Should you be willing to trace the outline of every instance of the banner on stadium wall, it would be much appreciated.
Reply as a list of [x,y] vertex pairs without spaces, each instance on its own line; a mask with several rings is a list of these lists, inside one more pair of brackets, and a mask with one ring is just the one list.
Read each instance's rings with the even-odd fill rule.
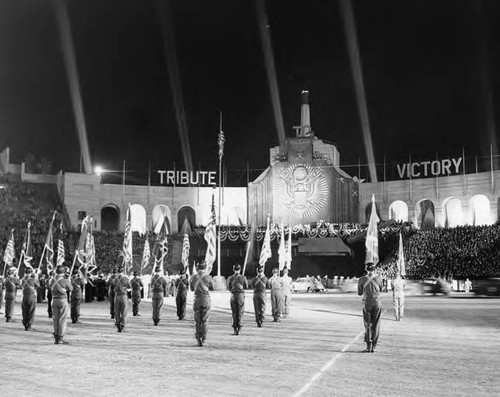
[[407,179],[414,178],[456,175],[463,172],[463,157],[458,158],[442,159],[432,161],[410,162],[400,164],[396,164],[397,175],[401,179]]
[[194,171],[190,172],[186,171],[166,170],[158,170],[157,173],[159,177],[159,185],[176,186],[188,185],[195,186],[216,186],[216,178],[217,174],[216,171]]

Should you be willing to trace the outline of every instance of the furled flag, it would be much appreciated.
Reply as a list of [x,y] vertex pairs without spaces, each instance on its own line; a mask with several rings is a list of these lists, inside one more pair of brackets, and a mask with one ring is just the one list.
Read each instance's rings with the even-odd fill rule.
[[190,244],[189,237],[187,233],[184,234],[182,249],[182,252],[181,261],[185,269],[189,267],[189,262]]
[[406,275],[405,270],[405,263],[403,247],[403,242],[401,233],[400,232],[399,241],[398,257],[397,262],[397,269],[398,271],[401,276],[405,276]]
[[60,233],[58,242],[57,257],[57,266],[61,266],[64,265],[65,259],[65,251],[63,239],[63,232],[62,223],[61,221],[60,228]]
[[224,148],[225,138],[224,133],[221,129],[218,135],[218,143],[219,149],[218,153],[219,155],[219,159],[222,160],[224,153]]
[[152,270],[153,274],[155,267],[160,266],[164,274],[164,260],[168,253],[168,241],[167,236],[168,234],[167,225],[164,218],[164,216],[157,225],[155,229],[157,232],[157,237],[153,251],[154,256],[155,260],[155,264]]
[[86,265],[88,253],[87,250],[87,246],[88,236],[91,219],[89,216],[86,216],[83,221],[81,227],[81,231],[79,240],[75,252],[72,264],[70,271],[70,274],[72,274],[76,261],[80,262],[78,263],[78,269],[81,267]]
[[3,258],[4,264],[3,274],[5,275],[5,271],[7,267],[9,267],[13,265],[13,259],[15,258],[14,239],[14,229],[12,229],[10,235],[7,245],[5,249]]
[[33,268],[31,264],[32,259],[33,259],[32,255],[31,236],[30,230],[31,228],[31,223],[32,222],[28,221],[27,229],[23,243],[22,247],[21,254],[18,266],[18,270],[19,272],[21,263],[23,263],[26,269],[27,268]]
[[282,224],[280,228],[281,229],[280,240],[279,248],[278,250],[278,254],[279,270],[283,270],[286,265],[286,255],[285,242],[284,227]]
[[145,239],[143,252],[141,264],[141,272],[148,266],[150,258],[151,253],[150,252],[150,247],[148,239],[146,234],[146,239]]
[[288,241],[286,245],[286,267],[290,270],[291,270],[292,256],[292,228],[293,227],[289,226],[289,234]]
[[123,255],[123,262],[125,269],[125,273],[128,273],[129,269],[131,269],[133,265],[132,261],[133,261],[132,233],[131,220],[130,203],[127,210],[126,219],[125,230],[123,244],[122,257]]
[[46,271],[47,275],[54,269],[53,260],[54,255],[53,242],[53,234],[52,229],[54,220],[57,213],[55,210],[52,219],[50,223],[48,232],[45,244],[43,250],[39,265],[39,269],[42,269],[44,258],[46,261]]
[[268,259],[272,257],[271,248],[270,229],[269,224],[270,220],[268,216],[267,223],[267,227],[261,251],[259,260],[259,264],[264,267]]
[[378,235],[377,224],[379,220],[378,216],[376,212],[375,196],[372,194],[372,205],[368,228],[366,236],[365,246],[366,248],[366,256],[365,263],[371,262],[376,265],[379,261],[378,250]]
[[207,272],[209,275],[212,270],[212,266],[216,259],[216,217],[215,210],[214,197],[212,194],[212,201],[210,219],[205,229],[204,238],[207,243],[207,248],[206,252],[205,259],[207,266]]

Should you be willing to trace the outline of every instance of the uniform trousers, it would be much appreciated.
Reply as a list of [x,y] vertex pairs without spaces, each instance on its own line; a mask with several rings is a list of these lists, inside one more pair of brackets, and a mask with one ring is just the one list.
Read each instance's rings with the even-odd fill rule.
[[161,309],[163,305],[164,301],[164,299],[163,292],[153,292],[152,295],[152,318],[155,323],[159,322],[161,317]]
[[404,295],[394,295],[393,298],[393,304],[395,316],[396,320],[400,320],[403,317],[404,313]]
[[5,297],[5,317],[8,321],[12,318],[14,310],[15,301],[16,297],[16,293],[14,292],[6,292]]
[[207,334],[207,324],[210,313],[211,303],[210,297],[195,297],[193,305],[194,316],[195,322],[195,333],[196,339],[203,342],[206,338]]
[[68,311],[68,303],[66,298],[53,297],[52,302],[53,323],[54,335],[55,338],[61,338],[65,335],[66,331],[66,326]]
[[23,296],[22,303],[21,308],[22,306],[22,311],[23,325],[30,328],[34,321],[35,316],[36,302],[36,293],[24,293]]
[[280,317],[282,312],[282,295],[281,290],[277,289],[272,289],[271,292],[271,302],[273,319],[277,321]]
[[365,331],[365,342],[368,344],[372,344],[376,345],[378,341],[380,329],[380,322],[382,309],[382,305],[379,299],[378,301],[364,302],[363,309],[363,316]]
[[266,301],[266,293],[267,292],[264,291],[260,292],[254,292],[253,299],[255,316],[257,324],[261,324],[263,321],[265,317]]
[[115,314],[115,325],[122,328],[126,325],[128,310],[128,300],[126,294],[122,295],[115,294],[114,307],[115,311],[114,316]]
[[231,294],[230,304],[232,312],[233,322],[232,328],[239,329],[242,327],[242,323],[244,311],[245,297],[244,293],[240,292]]
[[179,319],[183,319],[185,317],[186,313],[187,292],[187,290],[178,290],[176,298],[176,301],[177,315]]

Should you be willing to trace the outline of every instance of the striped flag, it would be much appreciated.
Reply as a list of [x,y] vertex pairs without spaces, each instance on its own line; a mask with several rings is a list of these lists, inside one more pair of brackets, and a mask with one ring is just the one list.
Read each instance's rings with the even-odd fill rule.
[[189,267],[189,262],[190,244],[189,237],[187,233],[185,233],[184,236],[182,248],[182,252],[181,261],[185,269]]
[[218,143],[219,149],[218,153],[219,155],[219,159],[222,160],[224,153],[225,136],[223,131],[221,129],[218,135]]
[[284,231],[284,227],[285,226],[281,225],[281,231],[280,242],[278,252],[279,260],[278,258],[279,266],[279,270],[283,270],[286,265],[286,260],[287,260],[286,256],[285,241]]
[[370,218],[367,232],[366,237],[365,245],[366,249],[366,256],[365,263],[371,262],[376,265],[379,261],[378,248],[378,235],[377,224],[379,220],[376,210],[375,198],[372,194],[372,206]]
[[141,272],[148,266],[150,258],[151,253],[150,252],[150,247],[149,242],[147,237],[146,235],[143,252],[141,264]]
[[286,245],[286,265],[289,270],[291,270],[292,256],[292,227],[289,226],[289,233],[288,241]]
[[9,267],[13,265],[13,259],[15,258],[14,239],[14,229],[11,229],[11,231],[9,239],[7,245],[5,249],[3,258],[4,264],[3,274],[5,275],[5,271],[8,266],[10,266]]
[[133,260],[132,234],[131,226],[131,222],[130,203],[127,210],[126,221],[122,252],[124,267],[125,265],[125,273],[127,273],[129,269],[133,266],[132,260]]
[[398,255],[397,264],[397,269],[399,273],[402,277],[406,275],[405,270],[405,263],[403,247],[403,242],[401,233],[400,232],[399,241]]
[[58,242],[57,257],[57,266],[61,266],[64,265],[65,259],[65,251],[63,239],[63,232],[62,223],[61,221],[60,228],[60,233]]
[[205,258],[207,265],[207,272],[209,275],[212,269],[212,266],[216,259],[216,219],[214,199],[214,195],[212,195],[211,213],[209,222],[205,229],[204,238],[207,243],[207,248]]
[[272,257],[271,248],[270,232],[269,223],[270,221],[268,216],[267,223],[267,227],[261,251],[259,260],[259,264],[264,267],[268,259]]

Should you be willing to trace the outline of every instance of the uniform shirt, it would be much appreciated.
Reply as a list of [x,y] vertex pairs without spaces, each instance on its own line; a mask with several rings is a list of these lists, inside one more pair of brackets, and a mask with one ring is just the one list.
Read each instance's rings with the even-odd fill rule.
[[288,293],[291,292],[292,288],[292,279],[291,277],[287,275],[283,275],[281,278],[281,280],[283,288],[284,293]]
[[52,293],[52,297],[55,299],[59,298],[60,299],[67,299],[67,291],[72,291],[73,289],[72,285],[69,279],[67,279],[62,275],[58,275],[50,279],[49,283],[49,287]]
[[199,271],[197,274],[193,275],[190,281],[190,288],[194,293],[195,297],[209,296],[209,290],[213,290],[213,281],[211,276],[207,274],[203,271]]
[[187,278],[188,277],[182,276],[178,278],[175,283],[176,287],[180,293],[188,290],[189,286],[189,282]]
[[403,279],[399,278],[392,280],[392,285],[393,295],[398,296],[400,296],[404,294],[405,282]]
[[22,284],[23,294],[33,294],[36,292],[36,288],[40,286],[38,280],[30,275],[26,275],[23,279]]
[[141,279],[137,276],[135,276],[130,282],[133,292],[138,293],[143,289],[143,283]]
[[131,288],[130,282],[128,278],[124,275],[117,275],[113,281],[113,288],[115,295],[119,296],[126,295],[127,295],[127,290]]
[[282,286],[281,278],[278,276],[272,276],[269,282],[272,291],[273,290],[281,290]]
[[164,277],[163,278],[160,274],[156,274],[152,277],[151,282],[151,289],[153,293],[162,293],[165,297],[167,290],[167,282]]
[[235,273],[228,278],[228,288],[231,292],[232,293],[244,293],[244,290],[247,284],[246,279],[244,276],[238,273]]
[[254,293],[260,293],[265,292],[265,291],[269,284],[267,277],[262,274],[263,275],[258,275],[252,280],[252,284],[254,291]]
[[108,281],[108,293],[111,295],[114,291],[114,281],[118,275],[116,274],[112,274]]
[[363,296],[363,301],[368,302],[374,302],[380,300],[380,293],[383,287],[383,282],[381,277],[375,274],[370,275],[372,276],[367,275],[360,278],[358,284],[358,295]]
[[85,285],[83,281],[80,276],[76,276],[72,277],[71,282],[73,289],[72,296],[76,298],[82,297],[82,292]]
[[15,293],[18,288],[20,288],[20,282],[18,278],[14,276],[9,276],[5,281],[5,287],[6,293]]

